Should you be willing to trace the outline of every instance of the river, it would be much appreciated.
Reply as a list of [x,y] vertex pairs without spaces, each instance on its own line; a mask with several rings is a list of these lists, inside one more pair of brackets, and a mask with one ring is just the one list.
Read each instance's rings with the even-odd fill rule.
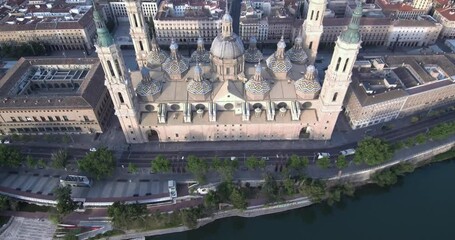
[[397,239],[435,239],[439,240],[448,239],[455,239],[455,185],[455,160],[431,165],[417,170],[401,179],[398,184],[386,189],[371,186],[365,187],[357,192],[355,198],[346,198],[340,203],[330,207],[325,204],[319,204],[304,208],[282,213],[252,218],[242,218],[238,217],[218,220],[201,228],[187,232],[146,238],[150,240],[245,240],[330,239],[366,239],[370,240]]

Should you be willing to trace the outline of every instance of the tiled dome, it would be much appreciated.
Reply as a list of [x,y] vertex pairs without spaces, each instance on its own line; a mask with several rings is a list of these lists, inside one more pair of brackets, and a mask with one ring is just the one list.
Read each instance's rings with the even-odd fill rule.
[[194,78],[188,83],[187,87],[187,91],[192,94],[200,95],[204,95],[208,93],[212,90],[212,86],[210,81],[203,79],[203,73],[202,68],[198,65],[196,65],[194,69]]
[[283,36],[280,41],[278,43],[276,52],[272,55],[266,60],[267,66],[272,72],[277,73],[286,73],[291,69],[292,65],[291,61],[289,59],[285,54],[284,52],[286,45],[284,41]]
[[168,56],[168,54],[160,49],[158,43],[157,43],[155,38],[152,38],[151,43],[151,50],[148,55],[148,61],[149,65],[159,65],[163,64]]
[[257,42],[255,37],[251,37],[249,42],[249,46],[247,50],[245,52],[245,62],[249,62],[252,63],[259,62],[262,58],[263,60],[263,55],[261,51],[258,49],[257,48],[256,44]]
[[270,85],[262,76],[262,68],[260,64],[259,63],[256,67],[255,75],[246,83],[245,82],[245,87],[246,91],[252,94],[257,95],[261,95],[266,93],[270,91],[271,89]]
[[313,65],[309,65],[304,76],[296,81],[295,84],[296,90],[297,90],[303,93],[308,93],[312,94],[316,93],[321,90],[321,86],[317,78],[317,73],[316,69]]
[[171,52],[170,56],[167,58],[163,65],[164,72],[165,70],[169,75],[174,74],[181,74],[188,70],[189,68],[189,60],[181,56],[178,52],[178,47],[177,43],[173,40],[170,46]]
[[202,38],[200,37],[199,36],[197,43],[197,50],[191,54],[191,62],[196,62],[209,63],[210,61],[210,54],[204,47],[204,42]]
[[161,92],[162,87],[162,83],[159,81],[153,80],[150,78],[146,79],[143,79],[138,85],[136,89],[136,93],[140,96],[149,96],[154,95],[160,92]]
[[308,58],[308,57],[303,47],[303,42],[301,37],[297,37],[295,40],[295,43],[293,47],[286,52],[286,54],[293,63],[301,64],[305,64],[307,62]]

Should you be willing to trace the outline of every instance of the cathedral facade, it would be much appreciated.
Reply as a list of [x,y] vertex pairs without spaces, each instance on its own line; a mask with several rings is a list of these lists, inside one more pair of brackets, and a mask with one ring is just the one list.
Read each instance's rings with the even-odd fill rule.
[[140,5],[135,1],[128,1],[128,13],[131,26],[131,36],[134,43],[139,70],[131,71],[126,68],[121,51],[107,31],[103,22],[95,10],[94,15],[98,36],[96,48],[106,76],[105,84],[109,91],[113,100],[115,111],[128,143],[141,143],[158,140],[164,142],[189,141],[287,140],[303,138],[315,140],[325,140],[330,139],[342,107],[346,92],[349,86],[351,73],[361,42],[359,31],[359,24],[362,13],[361,3],[358,5],[347,30],[341,34],[337,41],[331,61],[322,85],[317,70],[313,65],[322,32],[322,19],[326,4],[326,0],[311,0],[308,17],[302,27],[301,34],[293,41],[294,45],[287,52],[284,38],[277,43],[276,51],[271,56],[264,56],[256,46],[256,40],[252,38],[245,49],[243,41],[232,30],[232,17],[226,12],[222,19],[221,33],[214,39],[209,50],[205,49],[203,40],[199,38],[197,50],[188,58],[179,54],[178,43],[172,41],[168,52],[160,49],[155,39],[151,38],[140,9]]

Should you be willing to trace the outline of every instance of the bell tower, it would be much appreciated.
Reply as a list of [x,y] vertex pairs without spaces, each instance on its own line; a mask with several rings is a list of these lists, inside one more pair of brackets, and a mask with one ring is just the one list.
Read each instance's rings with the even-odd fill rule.
[[330,64],[326,72],[321,93],[319,98],[322,106],[321,111],[320,122],[322,123],[321,127],[324,128],[321,138],[324,139],[330,139],[332,133],[340,111],[342,110],[343,102],[351,80],[352,70],[360,48],[361,48],[361,36],[359,30],[359,26],[362,15],[362,3],[357,1],[357,5],[347,29],[343,32],[341,34],[337,39]]
[[119,47],[115,43],[94,5],[93,16],[97,30],[97,40],[95,45],[97,54],[103,68],[105,75],[105,85],[109,92],[115,108],[115,114],[118,118],[128,143],[139,143],[146,142],[139,127],[139,122],[135,106],[135,96],[132,90],[131,80],[123,59],[122,53]]
[[327,0],[310,0],[308,9],[307,16],[302,26],[302,35],[304,42],[304,48],[306,49],[309,60],[310,65],[314,64],[321,36],[323,32],[323,21],[325,10],[326,10]]
[[145,22],[142,12],[142,1],[138,0],[125,0],[126,9],[129,20],[130,26],[130,35],[132,39],[136,55],[137,63],[140,69],[147,64],[147,59],[148,55],[151,50],[151,43],[149,31],[148,26]]

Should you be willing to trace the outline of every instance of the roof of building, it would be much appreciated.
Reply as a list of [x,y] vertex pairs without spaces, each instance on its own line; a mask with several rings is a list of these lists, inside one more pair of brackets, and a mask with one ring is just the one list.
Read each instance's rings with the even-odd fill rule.
[[438,8],[434,10],[437,12],[445,18],[450,21],[455,21],[455,8]]
[[92,6],[68,5],[61,1],[57,1],[52,8],[49,8],[45,5],[37,9],[35,5],[30,5],[25,8],[10,12],[8,16],[0,20],[0,31],[20,31],[35,30],[58,29],[83,29],[93,22],[92,11]]
[[362,106],[370,105],[419,93],[449,85],[455,84],[455,54],[447,54],[445,55],[404,55],[386,56],[382,61],[385,65],[384,70],[380,70],[373,68],[354,68],[353,70],[351,87]]
[[[0,96],[4,97],[0,104],[0,108],[16,109],[33,108],[96,108],[102,93],[105,89],[104,82],[105,76],[98,58],[41,58],[37,58],[21,58],[13,68],[9,70],[6,74],[0,81]],[[89,68],[80,85],[76,90],[70,91],[44,91],[18,94],[14,90],[20,84],[19,81],[25,74],[29,74],[31,70],[35,70],[40,67],[45,67],[47,66],[55,70],[57,65],[59,69],[65,69],[70,66],[77,69],[84,69]],[[29,77],[25,80],[30,81]],[[80,68],[75,66],[80,65]]]

